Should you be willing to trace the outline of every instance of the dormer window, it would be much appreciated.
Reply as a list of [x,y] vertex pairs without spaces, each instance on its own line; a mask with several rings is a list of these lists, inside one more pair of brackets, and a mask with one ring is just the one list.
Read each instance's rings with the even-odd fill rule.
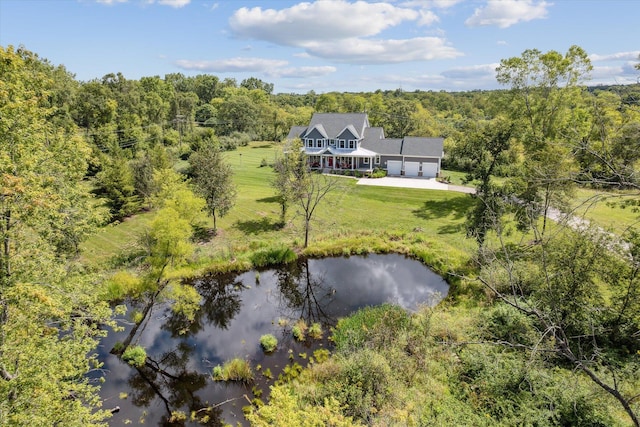
[[306,146],[310,148],[314,147],[313,146],[313,139],[306,139]]
[[346,140],[342,139],[339,140],[339,146],[337,147],[343,149],[346,148]]
[[329,144],[331,147],[335,147],[336,145],[336,141],[335,139],[331,139],[329,140]]
[[348,143],[349,143],[348,148],[350,149],[354,149],[355,147],[355,142],[357,141],[353,140],[349,140]]

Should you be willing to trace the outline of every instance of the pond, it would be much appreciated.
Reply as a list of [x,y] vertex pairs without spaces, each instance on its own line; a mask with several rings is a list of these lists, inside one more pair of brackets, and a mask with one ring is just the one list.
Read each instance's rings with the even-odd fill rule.
[[[129,307],[143,312],[149,308],[144,320],[137,329],[123,318],[124,331],[109,334],[100,344],[100,360],[104,362],[104,382],[100,391],[106,409],[120,407],[108,423],[113,426],[132,424],[173,425],[168,421],[172,412],[179,410],[189,415],[194,411],[209,419],[204,425],[213,425],[244,423],[242,407],[248,405],[256,390],[263,390],[262,399],[266,401],[268,389],[287,365],[299,364],[305,366],[315,350],[323,348],[331,349],[329,330],[339,319],[365,307],[389,302],[413,311],[421,304],[435,304],[448,293],[448,283],[419,262],[400,255],[392,254],[302,260],[276,268],[239,274],[205,276],[191,281],[201,295],[201,306],[194,322],[188,323],[162,303],[146,307]],[[251,385],[212,380],[212,368],[236,357],[248,360],[254,369],[255,382]],[[110,352],[116,342],[126,342],[129,337],[147,350],[146,364],[139,368],[132,367]],[[297,341],[292,334],[292,324],[303,318],[308,326],[319,322],[324,333],[322,338]],[[261,336],[269,333],[278,338],[278,348],[273,354],[265,355],[259,344]],[[264,375],[268,368],[273,378]]]

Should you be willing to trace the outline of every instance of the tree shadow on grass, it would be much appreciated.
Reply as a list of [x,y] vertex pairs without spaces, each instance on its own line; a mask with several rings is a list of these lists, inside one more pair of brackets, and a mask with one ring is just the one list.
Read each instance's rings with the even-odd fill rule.
[[468,210],[473,204],[473,199],[468,195],[461,195],[461,196],[445,200],[433,201],[429,200],[425,202],[423,206],[413,211],[413,214],[419,218],[427,220],[431,220],[449,217],[455,220],[459,220],[464,218]]
[[257,198],[257,202],[264,203],[278,203],[279,205],[280,201],[279,198],[276,196],[271,196],[273,197],[269,197],[258,199]]
[[278,221],[265,217],[255,220],[237,221],[234,227],[246,234],[253,234],[253,235],[265,232],[280,230],[282,228],[282,224]]

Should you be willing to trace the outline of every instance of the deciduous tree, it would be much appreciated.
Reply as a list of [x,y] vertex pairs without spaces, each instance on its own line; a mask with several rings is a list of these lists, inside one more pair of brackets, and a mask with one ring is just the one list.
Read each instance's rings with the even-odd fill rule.
[[192,154],[189,160],[192,170],[194,182],[199,192],[206,201],[207,206],[214,220],[214,231],[217,230],[217,216],[223,217],[233,207],[237,193],[235,184],[233,182],[233,172],[230,166],[224,162],[221,152],[213,147],[205,147],[200,150]]

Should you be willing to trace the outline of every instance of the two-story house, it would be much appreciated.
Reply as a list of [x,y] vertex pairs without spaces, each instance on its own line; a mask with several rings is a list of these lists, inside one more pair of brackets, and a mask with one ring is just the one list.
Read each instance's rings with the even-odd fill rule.
[[305,153],[308,157],[311,168],[327,170],[356,170],[362,172],[370,172],[377,168],[386,170],[389,175],[401,175],[417,177],[435,177],[439,175],[443,150],[443,138],[406,137],[399,139],[386,139],[382,127],[371,127],[366,113],[315,113],[308,126],[293,126],[286,138],[290,140],[298,138],[302,141]]

